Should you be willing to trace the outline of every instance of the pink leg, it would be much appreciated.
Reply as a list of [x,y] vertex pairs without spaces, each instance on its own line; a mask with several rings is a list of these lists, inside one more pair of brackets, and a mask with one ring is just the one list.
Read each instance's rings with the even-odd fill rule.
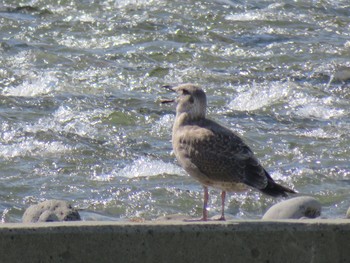
[[219,219],[220,220],[225,221],[224,208],[225,210],[225,203],[226,191],[222,191],[221,194],[222,207],[221,216]]
[[185,222],[190,222],[207,221],[208,219],[208,217],[207,206],[209,198],[208,187],[204,186],[203,185],[204,191],[204,198],[203,211],[202,211],[203,213],[202,218],[198,219],[184,219]]
[[203,185],[204,191],[204,198],[203,211],[203,215],[201,220],[206,221],[207,221],[208,218],[207,207],[208,202],[209,198],[208,187],[204,186]]

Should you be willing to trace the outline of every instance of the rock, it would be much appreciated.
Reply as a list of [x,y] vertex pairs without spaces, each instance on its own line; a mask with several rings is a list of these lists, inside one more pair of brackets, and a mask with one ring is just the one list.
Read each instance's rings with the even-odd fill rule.
[[320,216],[321,212],[321,205],[319,201],[312,197],[304,196],[294,198],[278,203],[274,205],[266,212],[262,218],[266,220],[283,219],[292,219],[311,218],[315,218]]
[[81,220],[86,221],[127,221],[127,219],[119,218],[120,217],[115,217],[103,214],[101,212],[95,211],[84,210],[80,210],[79,213]]
[[347,209],[346,218],[349,219],[350,219],[350,206],[348,210]]
[[350,69],[349,67],[341,66],[343,67],[338,67],[335,72],[333,76],[333,78],[335,81],[339,81],[344,82],[350,80]]
[[35,205],[33,205],[28,208],[23,215],[22,220],[23,223],[50,222],[59,221],[76,221],[81,220],[78,211],[71,206],[70,204],[65,201],[57,200],[48,200]]

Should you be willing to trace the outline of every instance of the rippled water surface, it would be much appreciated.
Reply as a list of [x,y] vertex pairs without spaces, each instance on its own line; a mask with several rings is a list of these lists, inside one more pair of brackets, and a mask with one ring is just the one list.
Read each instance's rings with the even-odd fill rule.
[[[347,0],[299,1],[232,1],[228,0],[204,1],[128,0],[124,1],[72,0],[53,1],[49,0],[4,0],[0,6],[0,211],[2,222],[19,222],[24,211],[30,205],[48,199],[61,199],[70,201],[88,214],[95,213],[116,220],[137,217],[152,219],[168,214],[177,213],[200,216],[202,203],[202,188],[178,166],[171,151],[171,128],[174,117],[174,108],[160,104],[160,98],[172,96],[160,88],[163,84],[193,82],[202,86],[208,94],[209,117],[229,127],[245,138],[262,163],[276,180],[301,192],[318,198],[323,203],[323,217],[343,217],[350,204],[349,134],[350,130],[350,5]],[[279,201],[253,191],[243,194],[230,194],[225,211],[237,218],[260,218],[268,207]],[[210,215],[219,213],[221,204],[216,190],[211,191]]]

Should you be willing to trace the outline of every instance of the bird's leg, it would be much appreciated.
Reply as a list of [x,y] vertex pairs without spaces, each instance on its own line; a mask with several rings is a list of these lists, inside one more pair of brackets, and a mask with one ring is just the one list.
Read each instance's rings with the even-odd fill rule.
[[209,197],[208,188],[207,186],[203,186],[204,190],[204,198],[203,211],[203,215],[201,220],[206,221],[207,221],[208,217],[207,205],[208,203]]
[[226,191],[222,191],[221,194],[222,207],[221,216],[219,219],[219,220],[224,221],[225,221],[224,208],[225,210],[225,203]]
[[207,221],[208,219],[208,215],[207,206],[209,198],[209,196],[208,187],[204,186],[203,185],[204,191],[204,197],[203,212],[202,218],[198,219],[184,219],[185,222],[190,222]]

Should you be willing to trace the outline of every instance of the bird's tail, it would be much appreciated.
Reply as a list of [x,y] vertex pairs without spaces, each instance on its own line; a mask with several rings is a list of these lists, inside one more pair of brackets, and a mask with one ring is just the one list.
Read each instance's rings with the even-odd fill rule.
[[260,191],[268,195],[275,197],[282,196],[282,197],[286,197],[288,196],[287,192],[288,193],[296,194],[297,192],[291,189],[276,183],[266,171],[265,172],[265,173],[268,179],[268,184],[265,189],[260,189]]

